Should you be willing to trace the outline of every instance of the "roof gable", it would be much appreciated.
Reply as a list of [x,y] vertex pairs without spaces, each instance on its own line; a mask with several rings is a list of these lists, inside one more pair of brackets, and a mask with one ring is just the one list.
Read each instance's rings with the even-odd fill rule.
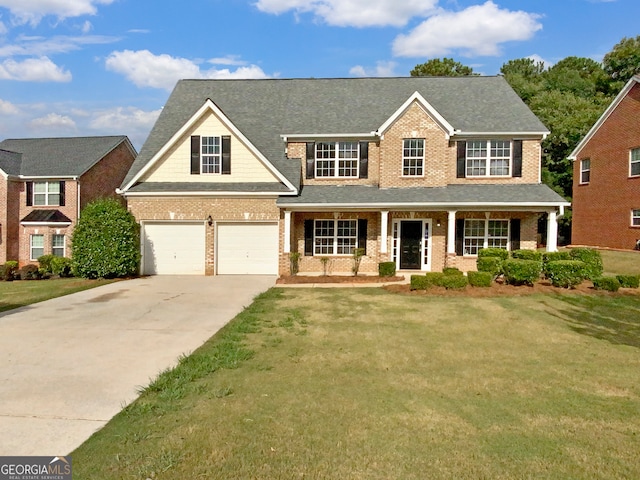
[[402,106],[377,129],[378,135],[383,135],[390,126],[409,109],[412,104],[415,103],[422,107],[427,113],[446,133],[449,136],[453,135],[454,129],[452,125],[441,115],[437,111],[420,93],[416,91],[406,100]]

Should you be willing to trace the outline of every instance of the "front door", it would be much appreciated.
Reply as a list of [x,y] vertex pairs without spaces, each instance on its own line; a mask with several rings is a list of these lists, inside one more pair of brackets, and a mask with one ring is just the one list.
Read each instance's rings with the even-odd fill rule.
[[423,221],[401,221],[400,226],[400,269],[421,269],[421,243],[423,231]]

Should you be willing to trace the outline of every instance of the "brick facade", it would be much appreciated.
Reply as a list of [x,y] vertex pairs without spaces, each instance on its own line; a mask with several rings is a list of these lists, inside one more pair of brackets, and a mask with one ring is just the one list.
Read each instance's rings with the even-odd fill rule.
[[[640,84],[636,83],[581,150],[574,162],[573,171],[572,244],[579,245],[603,247],[622,249],[633,249],[640,236],[640,227],[631,225],[631,211],[640,209],[640,176],[630,177],[630,149],[640,148]],[[583,159],[590,159],[590,180],[588,184],[580,184],[580,166]]]

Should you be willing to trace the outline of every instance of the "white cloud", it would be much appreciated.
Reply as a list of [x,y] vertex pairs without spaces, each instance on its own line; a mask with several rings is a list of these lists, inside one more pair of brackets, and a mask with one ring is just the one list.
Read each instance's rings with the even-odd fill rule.
[[466,56],[496,56],[500,54],[501,43],[512,41],[523,41],[531,38],[542,26],[538,21],[539,15],[522,11],[512,11],[501,9],[490,0],[482,5],[473,6],[459,12],[446,12],[437,14],[429,18],[406,35],[400,35],[394,40],[393,51],[395,55],[405,57],[433,57],[451,54],[454,50]]
[[34,119],[29,122],[29,126],[38,130],[45,130],[51,132],[76,131],[76,125],[73,119],[68,116],[55,113],[49,113],[48,115]]
[[156,55],[147,50],[134,51],[127,50],[112,52],[105,61],[107,69],[124,75],[129,80],[139,87],[150,87],[171,90],[179,79],[187,78],[198,79],[262,78],[269,77],[256,65],[242,66],[233,71],[229,69],[216,69],[202,70],[196,62],[185,58],[173,57],[167,54]]
[[258,0],[255,4],[258,9],[266,13],[279,14],[292,10],[296,15],[302,13],[312,13],[330,25],[341,26],[367,27],[374,26],[393,26],[400,27],[405,25],[411,18],[427,16],[435,11],[438,0]]
[[360,66],[362,65],[357,65],[351,68],[349,72],[351,75],[359,77],[388,77],[396,75],[395,71],[396,63],[391,61],[378,61],[375,67],[371,68]]
[[82,33],[86,34],[90,32],[93,28],[93,26],[91,22],[89,21],[85,21],[81,27],[81,29]]
[[245,65],[248,63],[242,60],[236,55],[230,55],[228,56],[209,59],[207,62],[214,65],[223,65],[238,66]]
[[126,134],[134,145],[139,149],[146,139],[148,134],[160,113],[161,109],[150,111],[145,111],[135,107],[115,107],[115,108],[93,112],[89,126],[96,134]]
[[98,5],[106,5],[110,4],[115,0],[0,0],[0,7],[4,7],[11,11],[14,23],[19,24],[26,24],[37,25],[44,16],[51,15],[55,16],[60,19],[96,14]]
[[0,57],[19,56],[17,55],[27,56],[38,55],[36,56],[49,55],[59,53],[66,53],[80,49],[84,45],[106,44],[115,42],[120,39],[115,37],[96,35],[85,35],[81,36],[55,36],[50,38],[22,36],[18,37],[17,42],[13,44],[0,46]]
[[54,64],[48,57],[42,57],[38,58],[30,58],[19,62],[9,58],[0,64],[0,79],[33,82],[67,82],[71,81],[72,77],[71,73]]
[[13,104],[11,102],[0,99],[0,114],[3,115],[14,115],[19,113],[19,111],[17,107]]
[[8,30],[6,26],[3,22],[0,21],[0,35],[4,35],[4,34],[8,33]]

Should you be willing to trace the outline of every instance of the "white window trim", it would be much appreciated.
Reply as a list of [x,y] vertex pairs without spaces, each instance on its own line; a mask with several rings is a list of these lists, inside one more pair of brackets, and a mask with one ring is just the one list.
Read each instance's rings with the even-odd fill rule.
[[[589,184],[590,182],[590,172],[591,168],[590,165],[591,160],[592,159],[589,158],[580,160],[580,169],[579,184],[583,185],[585,184]],[[585,172],[589,172],[589,180],[587,181],[583,181],[583,175]],[[584,162],[588,162],[589,164],[589,168],[585,169],[584,166]]]
[[[640,227],[640,209],[632,209],[631,212],[631,221],[630,226],[633,227]],[[638,219],[638,223],[636,224],[634,223],[634,219]],[[637,215],[634,213],[637,212]]]
[[[633,164],[638,164],[640,170],[640,147],[636,147],[638,148],[634,148],[630,149],[629,154],[629,177],[631,178],[640,177],[640,172],[636,174],[632,174],[632,168]],[[634,161],[633,156],[634,151],[639,153],[638,154],[638,158]]]
[[[60,206],[60,198],[61,194],[60,189],[58,189],[58,193],[50,192],[50,185],[57,184],[59,188],[60,183],[56,181],[37,181],[33,182],[32,201],[32,206]],[[36,203],[36,195],[44,195],[45,203]],[[45,185],[45,192],[36,192],[36,185],[43,184]],[[58,195],[58,202],[54,203],[50,202],[50,195]]]
[[[222,175],[222,137],[213,135],[206,135],[200,137],[200,173],[203,175]],[[205,138],[218,138],[219,154],[213,154],[203,153],[203,143]],[[205,172],[204,170],[205,166],[204,161],[205,157],[208,158],[213,158],[214,160],[213,166],[215,171],[217,166],[217,171],[211,172]]]
[[[355,244],[354,249],[358,247],[358,219],[314,219],[313,250],[313,255],[317,256],[348,257],[352,256],[352,252],[344,254],[336,253],[338,249],[338,238],[355,238]],[[334,231],[332,247],[332,253],[324,253],[317,251],[316,238],[332,238],[330,237],[316,237],[316,226],[317,222],[331,222],[334,224],[333,231]],[[338,236],[338,222],[340,221],[355,222],[355,237],[342,237]]]
[[[37,259],[40,255],[34,257],[33,253],[34,249],[35,248],[42,249],[42,255],[46,254],[45,253],[45,249],[44,246],[45,244],[44,239],[44,235],[42,234],[31,234],[29,244],[30,242],[30,260],[33,261],[37,261]],[[34,247],[33,240],[36,236],[42,238],[42,246],[40,246]]]
[[[496,221],[507,222],[507,237],[506,235],[507,242],[505,250],[509,251],[511,247],[510,245],[511,233],[511,223],[509,219],[499,218],[479,219],[481,218],[470,218],[465,220],[465,224],[463,227],[463,256],[470,257],[477,257],[477,252],[476,254],[466,253],[466,239],[469,238],[464,235],[464,231],[466,231],[466,221],[479,221],[484,223],[484,227],[483,244],[477,249],[484,248],[489,248],[489,221]],[[468,237],[471,238],[481,238],[479,237]],[[500,247],[490,247],[493,248],[502,248]],[[502,238],[501,236],[496,238]]]
[[[355,179],[359,178],[360,164],[360,146],[359,142],[351,140],[342,140],[344,141],[329,142],[331,141],[316,142],[314,150],[314,178],[319,179]],[[340,145],[345,143],[356,143],[358,155],[356,159],[344,159],[351,161],[356,160],[355,175],[339,175],[339,151]],[[332,158],[318,158],[318,144],[330,144],[333,143],[335,148],[335,156]],[[329,161],[333,163],[333,170],[334,174],[333,176],[325,175],[318,175],[318,161]]]
[[[424,177],[425,173],[425,148],[426,142],[424,138],[404,138],[402,146],[402,165],[401,176],[407,178],[419,178]],[[415,141],[420,139],[422,142],[422,156],[404,156],[405,146],[405,142]],[[404,174],[405,168],[411,168],[405,166],[405,162],[412,160],[419,160],[421,163],[420,168],[422,172],[419,174]]]
[[[55,255],[54,252],[56,248],[58,249],[62,248],[62,255],[60,256],[65,257],[66,255],[66,236],[63,234],[53,234],[51,237],[51,251],[52,255]],[[56,236],[58,236],[62,237],[63,241],[63,243],[61,247],[54,247],[53,241]]]
[[[478,139],[476,140],[470,140],[466,142],[465,159],[465,178],[510,178],[512,174],[513,164],[513,140],[497,139]],[[491,175],[491,143],[494,142],[508,142],[509,144],[508,173],[503,175]],[[479,157],[469,157],[468,153],[469,145],[474,141],[481,142],[486,142],[486,157],[483,158]],[[480,175],[470,174],[468,164],[470,160],[484,160],[485,164],[485,175]],[[496,157],[495,159],[503,160],[507,157]]]

